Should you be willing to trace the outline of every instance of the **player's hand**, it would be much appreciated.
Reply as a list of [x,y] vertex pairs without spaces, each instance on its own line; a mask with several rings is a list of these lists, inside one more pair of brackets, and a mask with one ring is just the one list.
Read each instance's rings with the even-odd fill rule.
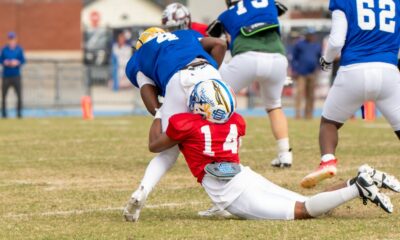
[[328,70],[332,69],[332,63],[328,62],[323,58],[325,57],[321,57],[319,60],[320,65],[322,70],[324,71],[328,71]]
[[206,31],[208,35],[212,37],[217,37],[218,39],[222,35],[224,30],[221,22],[217,20],[215,20],[208,26]]
[[275,5],[277,9],[278,13],[278,16],[280,16],[284,14],[285,14],[288,9],[286,6],[278,1],[275,1]]

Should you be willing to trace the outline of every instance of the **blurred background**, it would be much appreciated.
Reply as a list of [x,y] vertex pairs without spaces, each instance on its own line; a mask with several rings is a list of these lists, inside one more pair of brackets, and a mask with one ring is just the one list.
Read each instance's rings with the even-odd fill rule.
[[[0,0],[0,46],[4,46],[8,41],[7,37],[9,32],[15,32],[19,45],[25,50],[26,63],[22,69],[24,117],[65,116],[81,116],[81,97],[90,96],[93,104],[95,116],[110,115],[146,114],[137,90],[126,78],[124,71],[125,65],[132,53],[131,44],[135,42],[142,31],[150,26],[159,26],[161,22],[161,14],[166,5],[173,2],[180,2],[186,5],[192,13],[192,21],[208,24],[226,9],[225,0],[184,0],[180,1],[162,0]],[[291,50],[296,42],[303,37],[304,33],[311,30],[315,35],[317,42],[323,46],[330,29],[330,14],[328,10],[328,0],[280,0],[290,10],[280,18],[282,36],[287,48],[287,57],[291,60]],[[239,95],[239,108],[251,114],[265,114],[258,97],[258,87],[256,84]],[[316,106],[315,115],[320,111],[322,101],[326,95],[330,85],[331,73],[319,72],[315,93]],[[294,84],[289,84],[284,90],[284,106],[289,116],[294,116]],[[16,96],[13,91],[9,91],[7,101],[9,116],[15,116]],[[289,76],[294,77],[289,68]]]

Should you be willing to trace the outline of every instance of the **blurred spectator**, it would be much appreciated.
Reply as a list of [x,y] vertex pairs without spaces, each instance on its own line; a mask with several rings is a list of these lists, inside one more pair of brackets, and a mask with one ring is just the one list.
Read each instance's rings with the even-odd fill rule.
[[20,118],[22,117],[22,88],[21,71],[21,67],[25,62],[24,52],[22,48],[18,44],[17,37],[14,32],[8,32],[8,42],[1,51],[0,58],[0,62],[3,66],[2,96],[2,117],[7,118],[6,99],[9,87],[14,87],[17,97],[17,117]]
[[316,81],[317,73],[319,69],[319,59],[321,56],[321,44],[317,41],[314,29],[307,29],[306,33],[304,38],[300,39],[295,45],[292,52],[292,60],[291,64],[293,73],[297,88],[296,101],[295,105],[296,109],[296,118],[301,118],[301,113],[302,99],[305,98],[306,102],[305,106],[304,117],[307,119],[311,119],[313,115],[314,105],[314,93]]
[[113,79],[113,90],[116,91],[121,87],[126,87],[131,86],[130,82],[127,78],[125,71],[126,66],[132,54],[132,47],[128,43],[128,39],[131,37],[126,35],[131,34],[127,31],[123,31],[118,34],[117,37],[116,43],[113,44],[112,51],[112,57]]

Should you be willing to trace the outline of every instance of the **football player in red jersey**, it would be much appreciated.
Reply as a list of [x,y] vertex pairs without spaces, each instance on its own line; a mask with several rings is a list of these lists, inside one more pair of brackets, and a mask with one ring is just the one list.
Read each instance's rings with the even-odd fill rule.
[[[199,82],[195,85],[189,100],[189,107],[192,113],[180,113],[171,117],[166,132],[162,133],[161,122],[158,115],[154,120],[149,135],[149,149],[153,152],[159,152],[178,144],[193,175],[203,187],[215,205],[222,210],[226,210],[232,214],[245,219],[275,219],[282,220],[305,219],[319,216],[344,203],[358,197],[362,197],[365,204],[368,199],[390,214],[393,210],[393,206],[387,196],[379,191],[378,187],[387,188],[394,191],[400,191],[400,182],[394,177],[365,165],[360,167],[357,176],[333,188],[328,192],[323,192],[310,197],[306,197],[276,185],[247,167],[240,164],[238,153],[240,145],[240,138],[245,135],[246,127],[244,119],[235,112],[235,99],[234,94],[228,86],[219,80],[207,80]],[[129,201],[126,210],[134,209],[135,202]]]
[[162,16],[162,24],[165,29],[171,32],[175,30],[190,29],[194,30],[206,37],[208,36],[207,29],[208,25],[201,23],[191,21],[191,15],[189,11],[185,6],[180,3],[170,3],[164,10]]

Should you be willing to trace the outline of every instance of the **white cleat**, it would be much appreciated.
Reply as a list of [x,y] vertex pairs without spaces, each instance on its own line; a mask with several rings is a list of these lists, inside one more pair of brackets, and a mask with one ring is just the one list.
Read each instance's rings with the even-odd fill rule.
[[215,205],[212,206],[212,207],[204,211],[199,211],[198,214],[199,216],[204,217],[220,217],[225,218],[232,217],[232,214],[225,210],[221,210]]
[[274,167],[284,168],[289,167],[291,167],[293,159],[293,155],[291,149],[289,151],[281,153],[279,153],[277,158],[276,158],[271,161],[271,165]]
[[392,213],[393,211],[393,206],[391,202],[389,197],[379,191],[378,187],[375,184],[373,179],[372,179],[368,173],[360,173],[355,183],[358,189],[360,196],[363,200],[364,205],[368,204],[367,203],[367,199],[374,203],[388,213]]
[[126,221],[134,222],[138,221],[140,214],[141,210],[143,207],[145,203],[147,197],[147,193],[143,186],[140,186],[132,195],[123,211],[123,215]]
[[363,164],[365,165],[360,166],[358,170],[359,174],[362,173],[368,173],[368,175],[372,178],[374,182],[379,188],[383,188],[391,190],[395,192],[400,192],[400,182],[397,178],[392,175],[389,175],[388,173],[377,170],[371,167],[367,164]]

